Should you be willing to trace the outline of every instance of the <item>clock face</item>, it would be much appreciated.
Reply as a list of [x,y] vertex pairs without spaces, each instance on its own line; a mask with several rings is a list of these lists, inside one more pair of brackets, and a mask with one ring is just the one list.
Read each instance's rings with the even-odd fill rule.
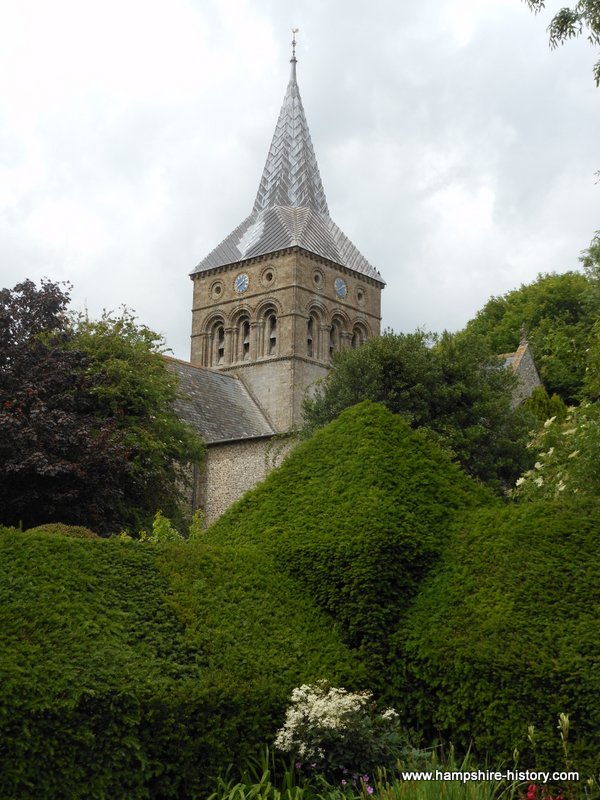
[[334,285],[336,294],[338,297],[342,298],[346,297],[347,293],[347,284],[343,279],[338,277],[335,281]]
[[249,276],[245,273],[241,273],[236,277],[234,281],[234,285],[235,291],[239,293],[243,293],[247,290],[249,283]]

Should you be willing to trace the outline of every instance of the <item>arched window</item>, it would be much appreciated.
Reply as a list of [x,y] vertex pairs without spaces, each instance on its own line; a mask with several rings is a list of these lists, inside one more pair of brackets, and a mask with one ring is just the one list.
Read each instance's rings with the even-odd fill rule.
[[277,318],[274,310],[269,310],[266,315],[265,319],[266,345],[266,353],[269,355],[275,355],[277,352]]
[[341,350],[342,332],[342,323],[338,318],[334,318],[331,325],[330,332],[330,339],[329,352],[331,358],[334,352],[337,352]]
[[367,341],[367,333],[363,326],[356,324],[353,329],[351,343],[351,347],[355,349],[363,344]]
[[312,315],[308,318],[307,329],[307,355],[312,358],[314,354],[314,319]]
[[250,359],[250,334],[251,330],[250,323],[250,319],[247,314],[243,314],[238,319],[235,328],[235,358],[238,362]]
[[250,358],[250,322],[249,318],[245,318],[242,322],[241,332],[242,344],[242,359],[246,360]]
[[212,354],[211,365],[219,365],[224,363],[225,353],[225,330],[223,321],[219,320],[214,323],[212,328],[211,335]]
[[321,311],[317,308],[313,307],[308,310],[308,315],[306,334],[306,352],[307,356],[317,359],[323,358],[322,349],[322,334]]

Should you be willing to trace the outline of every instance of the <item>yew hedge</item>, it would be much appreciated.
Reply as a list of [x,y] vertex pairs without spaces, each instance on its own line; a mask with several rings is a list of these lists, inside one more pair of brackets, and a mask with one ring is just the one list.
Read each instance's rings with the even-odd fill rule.
[[242,764],[259,744],[270,741],[282,720],[292,687],[327,676],[332,681],[350,683],[364,674],[325,618],[257,553],[241,555],[226,547],[218,551],[204,544],[180,543],[161,547],[115,539],[86,540],[63,535],[0,529],[0,797],[39,800],[87,798],[192,798],[205,796],[215,775],[232,763]]
[[[580,769],[583,778],[600,772],[600,500],[580,498],[579,502],[524,503],[499,509],[480,509],[466,516],[460,528],[455,529],[440,560],[392,641],[405,673],[405,685],[401,698],[404,715],[431,737],[442,736],[464,750],[493,755],[497,763],[511,764],[517,747],[521,764],[563,770],[566,759],[556,725],[559,713],[570,715],[569,754],[571,766]],[[535,727],[534,748],[527,735],[530,724]]]

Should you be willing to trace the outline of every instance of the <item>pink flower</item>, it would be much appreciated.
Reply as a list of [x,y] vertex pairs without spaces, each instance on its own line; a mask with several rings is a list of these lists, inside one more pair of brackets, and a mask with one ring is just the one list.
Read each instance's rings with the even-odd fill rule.
[[369,795],[373,794],[374,790],[372,786],[368,785],[367,784],[366,790]]

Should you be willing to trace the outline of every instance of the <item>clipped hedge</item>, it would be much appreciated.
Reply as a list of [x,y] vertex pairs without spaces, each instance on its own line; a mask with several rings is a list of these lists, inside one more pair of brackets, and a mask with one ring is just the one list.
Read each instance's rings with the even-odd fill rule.
[[61,523],[48,523],[28,529],[28,533],[37,533],[58,534],[85,539],[96,539],[100,537],[87,527],[74,525],[69,525]]
[[269,554],[281,573],[296,578],[319,607],[341,624],[347,644],[368,654],[371,689],[387,687],[394,664],[387,664],[387,638],[409,605],[424,575],[433,563],[457,514],[482,502],[494,502],[489,493],[469,478],[423,430],[413,431],[401,417],[388,411],[383,405],[366,402],[344,411],[338,418],[295,449],[279,469],[237,503],[207,531],[207,538],[218,545],[228,544]]
[[[431,737],[438,732],[464,750],[471,746],[480,754],[493,753],[497,763],[512,762],[513,747],[520,749],[520,763],[562,769],[565,763],[557,727],[558,713],[568,713],[571,721],[570,744],[572,760],[584,776],[600,770],[600,501],[582,500],[578,504],[558,503],[515,505],[501,509],[481,509],[470,514],[459,529],[455,529],[437,568],[422,588],[401,629],[393,636],[398,658],[405,666],[405,691],[402,697],[405,714]],[[533,751],[526,735],[529,724],[536,726],[537,754]]]
[[336,682],[361,682],[362,671],[327,621],[287,579],[275,573],[264,556],[190,543],[161,546],[117,540],[84,540],[65,536],[0,529],[0,797],[39,800],[87,798],[193,798],[205,796],[215,775],[231,763],[240,764],[261,742],[271,740],[282,719],[292,687],[324,677]]

